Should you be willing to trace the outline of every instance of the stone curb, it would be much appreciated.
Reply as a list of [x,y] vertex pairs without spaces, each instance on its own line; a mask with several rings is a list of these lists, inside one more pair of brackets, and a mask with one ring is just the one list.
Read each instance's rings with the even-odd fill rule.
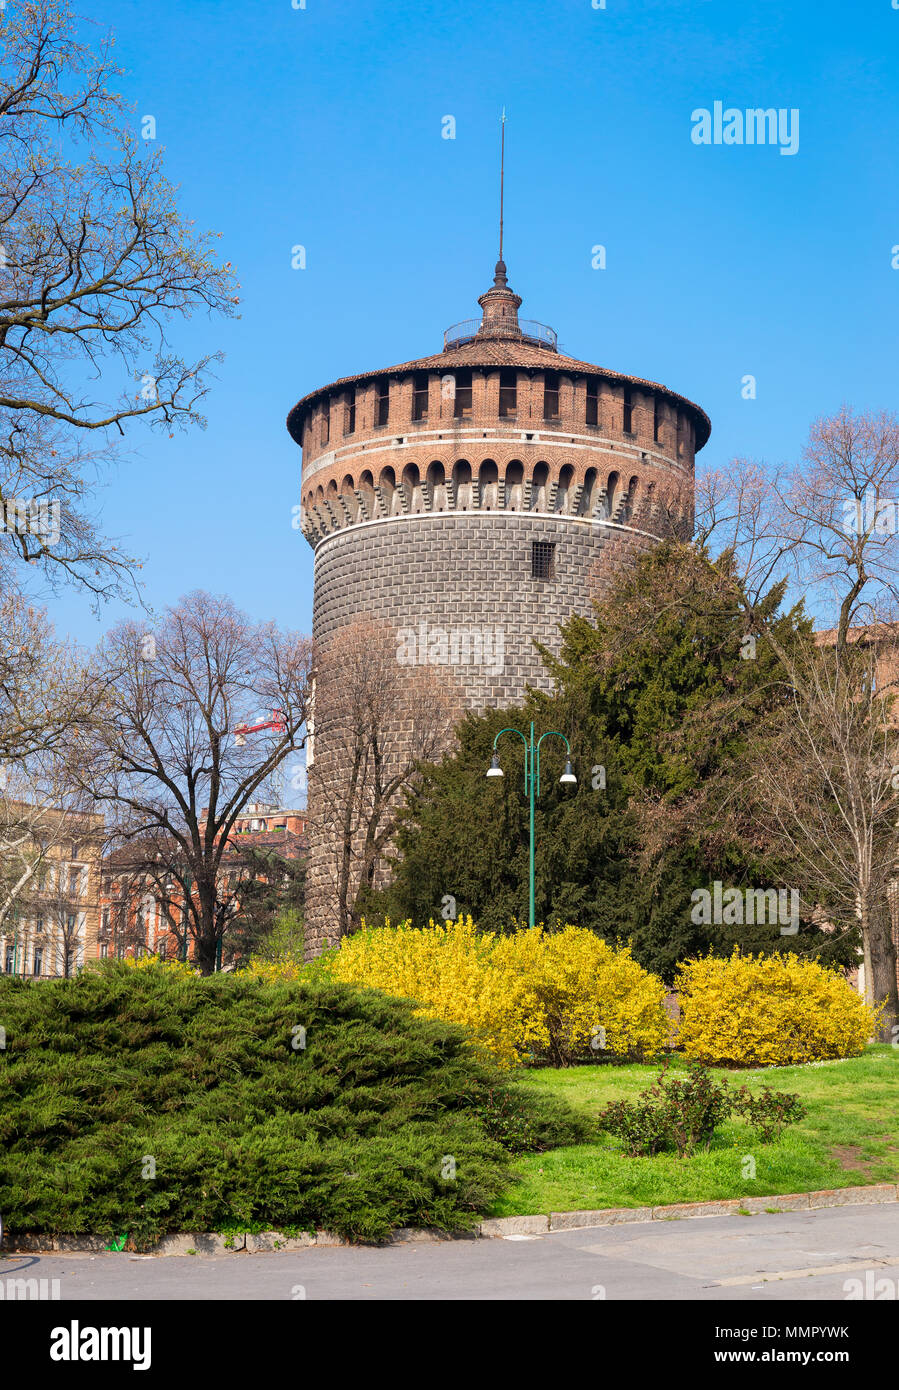
[[[670,1204],[666,1206],[575,1211],[487,1219],[469,1232],[447,1233],[405,1227],[395,1231],[386,1244],[413,1242],[437,1243],[451,1240],[521,1236],[538,1236],[560,1231],[664,1220],[678,1220],[746,1213],[751,1214],[779,1211],[814,1210],[846,1206],[899,1203],[899,1184],[880,1184],[799,1194],[745,1197],[740,1199]],[[228,1237],[215,1233],[191,1233],[167,1236],[145,1254],[159,1256],[208,1255],[230,1253],[261,1253],[341,1246],[355,1248],[352,1243],[324,1230],[294,1238],[271,1231]],[[4,1253],[103,1253],[109,1244],[97,1237],[11,1235],[4,1243]]]
[[[218,1233],[191,1233],[175,1234],[164,1237],[154,1246],[143,1252],[143,1256],[195,1256],[240,1253],[268,1253],[326,1247],[359,1248],[358,1243],[347,1241],[330,1232],[321,1230],[296,1237],[289,1237],[277,1231],[271,1231],[224,1236]],[[66,1236],[52,1237],[44,1235],[10,1234],[4,1241],[0,1255],[22,1253],[64,1254],[69,1253],[109,1254],[109,1242],[103,1238]],[[482,1232],[476,1227],[469,1232],[451,1233],[413,1228],[399,1228],[382,1244],[389,1245],[411,1242],[420,1243],[435,1243],[452,1240],[477,1239]],[[135,1252],[126,1247],[121,1253],[126,1258]],[[547,1229],[548,1217],[536,1218]],[[535,1218],[519,1218],[529,1223]]]
[[[548,1232],[654,1220],[674,1220],[738,1214],[742,1212],[753,1214],[776,1211],[813,1210],[840,1206],[884,1204],[899,1202],[899,1184],[880,1184],[871,1186],[817,1191],[809,1193],[746,1197],[728,1200],[670,1204],[666,1206],[551,1213],[546,1228]],[[522,1231],[519,1223],[525,1220],[540,1221],[545,1218],[510,1217],[482,1224],[481,1233],[501,1236]],[[494,1228],[485,1233],[484,1224]]]

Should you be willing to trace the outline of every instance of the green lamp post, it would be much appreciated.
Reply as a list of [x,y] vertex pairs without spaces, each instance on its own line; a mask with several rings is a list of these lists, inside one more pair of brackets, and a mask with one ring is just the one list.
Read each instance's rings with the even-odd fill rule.
[[560,784],[575,784],[577,779],[572,771],[569,740],[557,731],[548,731],[541,735],[535,745],[534,726],[533,720],[530,725],[530,740],[520,730],[511,727],[503,729],[498,733],[494,741],[491,765],[486,774],[487,777],[503,777],[496,750],[499,739],[506,733],[516,734],[525,743],[525,791],[529,796],[529,925],[532,929],[535,924],[535,800],[540,791],[540,746],[546,737],[559,737],[564,742],[568,756],[563,774],[560,779]]

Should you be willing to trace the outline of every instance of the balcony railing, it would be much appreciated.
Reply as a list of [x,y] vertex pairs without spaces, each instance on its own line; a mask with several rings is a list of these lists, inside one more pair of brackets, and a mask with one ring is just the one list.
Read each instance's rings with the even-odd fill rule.
[[444,350],[475,341],[479,336],[490,337],[507,337],[515,341],[522,341],[557,352],[557,334],[553,329],[537,321],[518,319],[516,332],[514,326],[508,334],[494,331],[497,326],[495,321],[490,324],[488,333],[480,334],[483,324],[483,319],[472,319],[455,324],[446,330],[444,336]]

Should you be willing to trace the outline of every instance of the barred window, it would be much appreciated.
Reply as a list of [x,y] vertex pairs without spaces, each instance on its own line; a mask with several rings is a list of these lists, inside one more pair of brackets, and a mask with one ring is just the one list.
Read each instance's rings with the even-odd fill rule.
[[554,578],[554,564],[555,542],[534,541],[532,545],[532,578],[549,580]]

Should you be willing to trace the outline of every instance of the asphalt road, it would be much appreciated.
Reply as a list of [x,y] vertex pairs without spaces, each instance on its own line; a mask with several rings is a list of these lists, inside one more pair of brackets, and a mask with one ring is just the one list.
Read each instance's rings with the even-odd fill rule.
[[702,1300],[726,1302],[800,1300],[844,1301],[854,1290],[869,1298],[896,1298],[899,1287],[899,1206],[893,1205],[651,1222],[553,1233],[541,1236],[403,1243],[382,1248],[319,1247],[297,1252],[154,1257],[123,1254],[8,1255],[0,1259],[0,1279],[58,1279],[60,1299],[363,1300]]

